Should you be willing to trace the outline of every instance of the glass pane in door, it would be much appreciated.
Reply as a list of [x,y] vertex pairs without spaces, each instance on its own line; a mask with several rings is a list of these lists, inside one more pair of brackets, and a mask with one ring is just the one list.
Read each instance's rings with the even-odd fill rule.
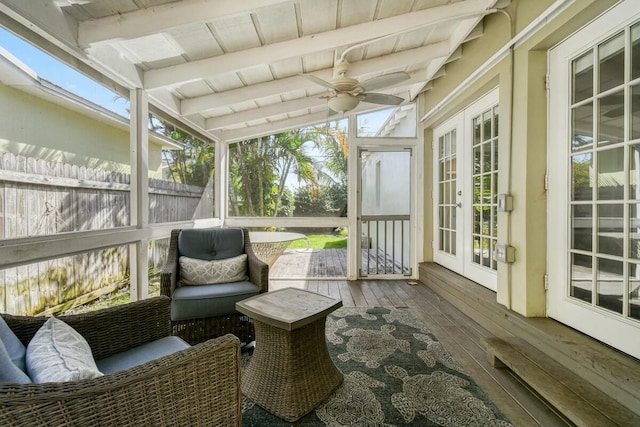
[[438,229],[439,227],[439,250],[452,255],[456,255],[456,231],[457,171],[456,136],[455,129],[438,138],[438,148],[439,158],[438,162],[439,174],[439,184],[438,182],[439,193],[438,202],[440,215]]
[[473,263],[493,270],[497,270],[497,263],[493,256],[493,250],[497,242],[497,196],[498,164],[498,124],[499,112],[497,107],[492,107],[472,118],[472,127],[473,131],[472,146],[473,157],[472,178],[474,195],[472,199],[473,219],[472,235],[473,247]]

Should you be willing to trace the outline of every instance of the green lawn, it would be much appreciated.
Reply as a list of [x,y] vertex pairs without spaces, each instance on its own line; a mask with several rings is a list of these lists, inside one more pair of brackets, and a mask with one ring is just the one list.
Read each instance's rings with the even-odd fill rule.
[[[307,237],[309,241],[309,248],[316,249],[345,248],[347,247],[347,238],[348,237],[336,234],[309,234]],[[301,239],[292,242],[288,247],[288,249],[307,249],[307,240]]]

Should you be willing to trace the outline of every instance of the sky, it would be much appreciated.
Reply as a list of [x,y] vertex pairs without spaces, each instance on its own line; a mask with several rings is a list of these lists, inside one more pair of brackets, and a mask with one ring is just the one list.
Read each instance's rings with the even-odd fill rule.
[[129,118],[128,108],[129,104],[128,100],[121,98],[115,93],[33,46],[0,27],[0,45],[33,70],[41,77],[63,88],[110,110],[124,117]]

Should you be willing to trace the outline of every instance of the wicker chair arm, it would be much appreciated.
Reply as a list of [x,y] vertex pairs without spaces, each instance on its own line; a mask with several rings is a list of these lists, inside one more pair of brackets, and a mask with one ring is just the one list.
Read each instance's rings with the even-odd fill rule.
[[176,229],[171,232],[167,261],[163,270],[160,276],[160,294],[171,298],[177,286],[178,276],[178,236],[181,230],[182,229]]
[[245,245],[245,252],[247,255],[247,259],[249,274],[249,280],[260,288],[260,292],[268,292],[268,281],[269,267],[266,263],[259,259],[255,253],[249,237],[249,230],[243,228]]
[[232,335],[226,335],[118,373],[93,379],[74,382],[21,385],[17,384],[0,384],[0,426],[140,426],[215,425],[236,426],[241,424],[240,358],[240,342]]
[[[156,297],[84,313],[61,316],[59,318],[72,327],[86,339],[91,349],[95,359],[101,359],[122,351],[171,335],[170,313],[169,308],[170,300],[163,296]],[[15,316],[3,314],[3,317],[9,326],[25,345],[29,343],[32,337],[47,319],[46,317]]]

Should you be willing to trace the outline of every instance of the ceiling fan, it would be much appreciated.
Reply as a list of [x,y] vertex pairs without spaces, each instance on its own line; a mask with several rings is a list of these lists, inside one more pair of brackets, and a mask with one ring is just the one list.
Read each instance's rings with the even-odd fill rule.
[[339,113],[343,114],[354,109],[361,101],[377,104],[388,105],[398,105],[405,101],[402,97],[380,93],[370,92],[372,90],[379,89],[399,83],[410,78],[409,74],[405,72],[396,72],[383,75],[360,82],[356,79],[345,76],[347,75],[349,63],[345,60],[343,60],[334,67],[334,76],[331,81],[327,81],[310,74],[303,74],[301,75],[324,87],[328,88],[329,92],[327,96],[320,97],[328,99],[329,116]]

